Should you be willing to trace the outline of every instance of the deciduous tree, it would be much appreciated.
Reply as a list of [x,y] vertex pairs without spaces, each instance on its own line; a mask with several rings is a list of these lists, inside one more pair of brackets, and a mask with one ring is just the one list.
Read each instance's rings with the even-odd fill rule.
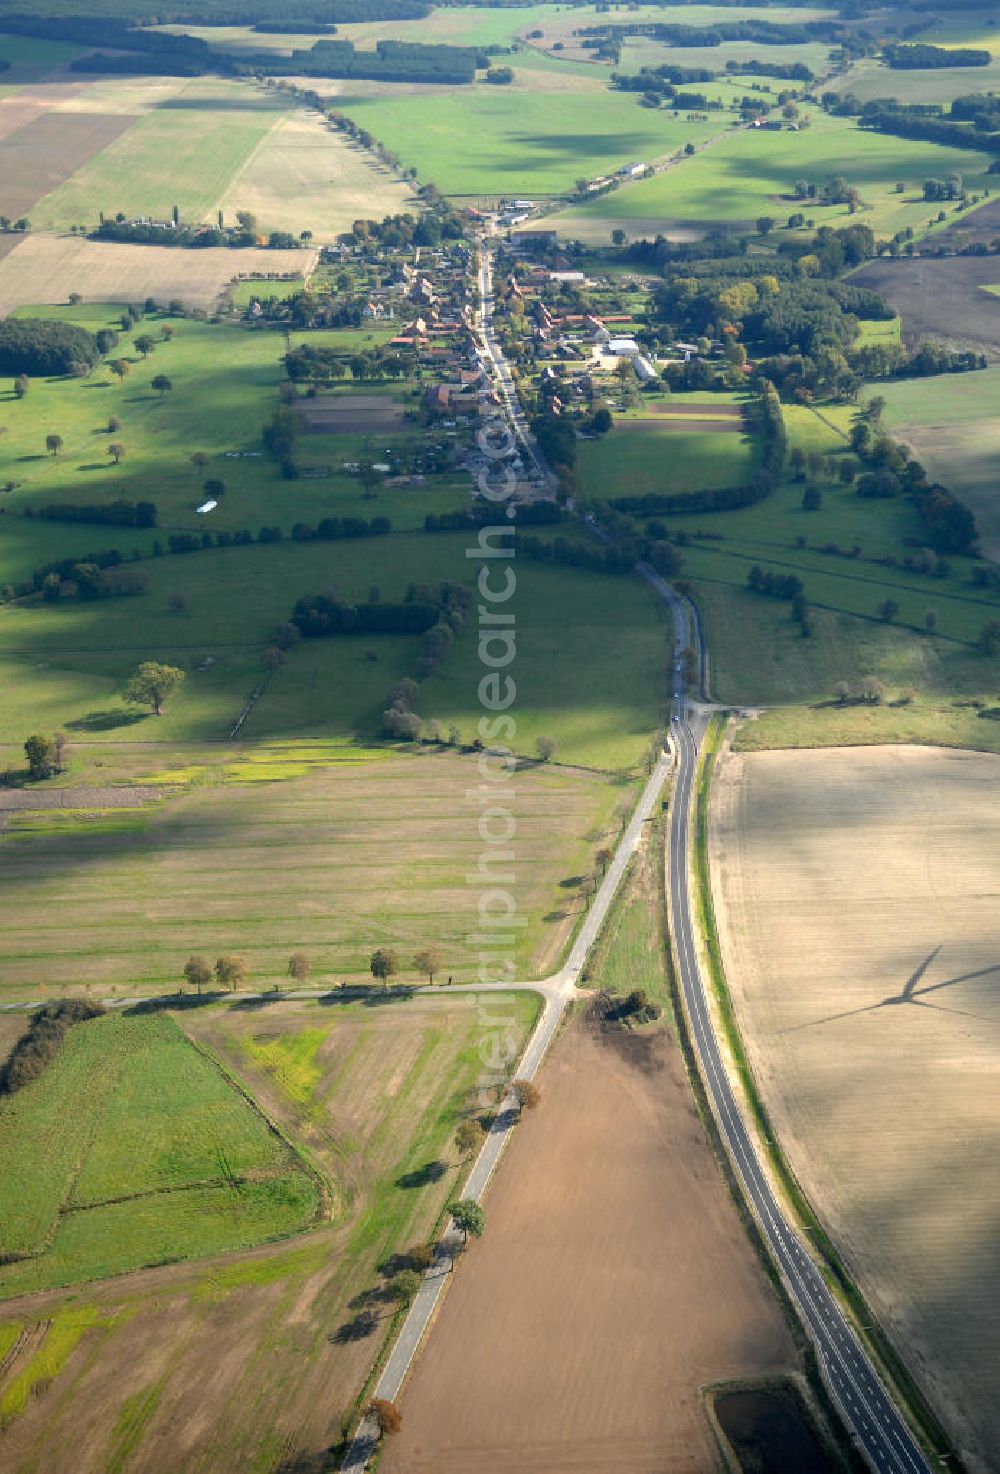
[[306,953],[299,950],[290,955],[287,971],[289,977],[299,983],[305,982],[310,972],[310,960]]
[[463,1158],[470,1158],[476,1154],[485,1138],[485,1133],[480,1123],[474,1119],[466,1119],[461,1122],[455,1132],[455,1143],[458,1151]]
[[402,1416],[395,1404],[390,1400],[376,1398],[369,1406],[369,1412],[377,1422],[380,1436],[391,1436],[399,1432],[402,1426]]
[[421,950],[414,958],[414,967],[421,973],[427,976],[429,984],[433,985],[435,975],[440,969],[443,959],[441,949],[435,946],[430,946]]
[[403,1269],[392,1279],[389,1289],[392,1297],[398,1301],[401,1306],[408,1307],[413,1301],[421,1288],[422,1276],[413,1269]]
[[512,1083],[511,1090],[517,1103],[519,1110],[532,1109],[540,1102],[540,1092],[538,1088],[533,1082],[519,1078]]
[[240,984],[245,981],[247,968],[244,959],[238,956],[230,954],[224,954],[216,959],[214,971],[216,979],[220,986],[235,992]]
[[196,988],[200,996],[203,987],[208,985],[212,978],[212,968],[205,957],[193,954],[187,959],[183,970],[185,979],[189,986]]
[[472,1199],[462,1199],[451,1203],[448,1208],[456,1227],[463,1235],[463,1243],[467,1243],[469,1236],[481,1237],[485,1228],[485,1212],[479,1203]]
[[57,770],[57,754],[55,742],[49,737],[40,734],[36,734],[29,737],[23,745],[28,765],[29,776],[33,780],[39,781],[52,777]]
[[388,984],[389,979],[397,973],[398,967],[396,955],[390,948],[378,948],[372,955],[370,961],[370,970],[373,977],[384,985]]
[[132,675],[124,692],[124,700],[130,704],[150,706],[157,717],[162,715],[164,704],[185,678],[185,672],[179,668],[158,662],[148,661],[142,663]]

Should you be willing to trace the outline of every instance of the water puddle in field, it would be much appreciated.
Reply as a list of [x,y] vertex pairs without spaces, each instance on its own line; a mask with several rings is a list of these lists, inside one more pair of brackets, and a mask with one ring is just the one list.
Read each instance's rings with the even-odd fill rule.
[[773,1386],[766,1388],[719,1390],[711,1394],[715,1416],[743,1474],[836,1474],[836,1468],[817,1431],[807,1408],[797,1390],[790,1386]]

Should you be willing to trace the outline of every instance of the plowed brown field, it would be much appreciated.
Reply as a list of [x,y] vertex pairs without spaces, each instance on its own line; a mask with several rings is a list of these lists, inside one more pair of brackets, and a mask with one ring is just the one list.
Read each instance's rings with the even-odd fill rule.
[[696,1115],[679,1050],[669,1035],[597,1034],[578,1023],[563,1037],[541,1075],[542,1103],[519,1127],[500,1176],[487,1199],[488,1230],[461,1264],[425,1351],[401,1400],[403,1431],[385,1446],[382,1474],[668,1474],[716,1474],[721,1462],[702,1406],[699,1387],[716,1379],[776,1372],[796,1364],[793,1340],[745,1235]]

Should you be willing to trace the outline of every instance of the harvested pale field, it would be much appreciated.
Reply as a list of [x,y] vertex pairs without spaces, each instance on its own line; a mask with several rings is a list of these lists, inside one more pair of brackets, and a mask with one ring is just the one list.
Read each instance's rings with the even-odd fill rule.
[[335,239],[359,218],[383,219],[386,215],[419,210],[419,202],[412,188],[375,160],[373,155],[323,123],[313,114],[296,114],[277,125],[235,177],[219,205],[231,217],[238,209],[253,212],[264,230],[312,231],[314,239],[321,242]]
[[55,112],[38,112],[21,126],[0,139],[0,212],[14,218],[30,213],[35,205],[130,127],[133,120],[126,115],[96,113],[70,114]]
[[401,1402],[404,1430],[385,1447],[383,1474],[610,1474],[614,1469],[636,1474],[716,1474],[720,1459],[701,1403],[700,1386],[720,1378],[767,1375],[796,1365],[792,1337],[746,1238],[695,1111],[679,1048],[668,1035],[596,1034],[579,1022],[559,1042],[540,1079],[544,1102],[521,1123],[487,1202],[488,1230],[457,1268],[455,1280]]
[[714,882],[727,972],[743,1037],[767,1109],[792,1168],[870,1303],[938,1413],[970,1470],[995,1471],[1000,1440],[1000,1354],[998,1225],[1000,1205],[1000,757],[931,748],[892,747],[763,753],[727,757],[714,793],[711,842]]
[[[26,1329],[25,1343],[0,1383],[0,1462],[4,1469],[36,1468],[50,1474],[101,1474],[132,1468],[151,1474],[209,1471],[213,1474],[285,1474],[331,1467],[324,1453],[334,1441],[391,1324],[392,1309],[385,1292],[392,1256],[428,1238],[462,1171],[453,1143],[455,1125],[476,1094],[483,1031],[474,997],[455,995],[377,1005],[281,1002],[258,1008],[212,1006],[177,1016],[185,1029],[215,1050],[252,1086],[261,1104],[291,1132],[306,1135],[331,1186],[333,1221],[285,1243],[206,1261],[152,1269],[67,1291],[25,1296],[0,1306],[0,1349],[10,1323]],[[491,1003],[508,1015],[514,1048],[520,1048],[535,1011],[530,995],[491,995]],[[17,1378],[37,1381],[33,1394],[16,1408]]]
[[309,433],[322,434],[380,432],[390,433],[401,430],[405,424],[401,406],[389,395],[353,393],[333,396],[321,396],[297,406],[302,429]]
[[211,308],[226,285],[236,276],[257,272],[301,272],[308,277],[319,255],[315,249],[268,250],[252,248],[238,251],[222,248],[190,249],[97,242],[73,236],[29,235],[0,263],[0,313],[6,314],[23,305],[65,303],[70,293],[78,290],[85,302],[132,302],[151,296],[164,303],[175,297],[190,306]]

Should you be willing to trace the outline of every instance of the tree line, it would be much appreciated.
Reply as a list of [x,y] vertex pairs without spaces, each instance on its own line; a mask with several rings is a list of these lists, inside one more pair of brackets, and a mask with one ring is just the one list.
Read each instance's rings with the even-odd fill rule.
[[[76,582],[77,572],[81,566],[114,573],[117,579],[123,579],[134,563],[167,555],[185,555],[203,551],[283,542],[285,534],[279,526],[264,526],[255,534],[249,530],[170,534],[165,543],[157,538],[149,550],[133,549],[127,558],[119,548],[96,550],[80,556],[54,560],[35,569],[27,579],[4,587],[5,598],[24,597],[40,591],[53,600],[61,597],[61,585],[67,581]],[[322,540],[384,535],[392,530],[391,520],[381,517],[372,519],[331,517],[322,519],[315,530],[315,538]],[[105,586],[108,592],[118,587],[109,580]],[[129,592],[142,592],[143,584]],[[311,540],[300,535],[296,540]]]
[[317,638],[345,634],[382,634],[386,633],[421,634],[439,622],[440,610],[437,604],[418,601],[352,603],[328,594],[304,595],[295,604],[290,621],[299,631],[303,638]]
[[960,48],[949,49],[922,42],[903,42],[884,45],[882,52],[882,57],[887,66],[893,69],[915,69],[926,70],[959,67],[971,67],[988,66],[992,60],[990,50],[978,48]]
[[135,502],[124,499],[118,499],[110,503],[98,505],[59,503],[50,503],[35,507],[27,506],[24,511],[24,516],[64,522],[78,522],[148,528],[157,527],[158,512],[155,503],[143,500]]

